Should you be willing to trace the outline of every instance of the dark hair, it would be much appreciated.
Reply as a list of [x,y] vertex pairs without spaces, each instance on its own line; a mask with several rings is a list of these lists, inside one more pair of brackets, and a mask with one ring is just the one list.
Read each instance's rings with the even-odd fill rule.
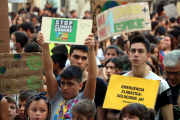
[[123,71],[129,71],[133,68],[131,68],[132,66],[131,65],[131,60],[130,62],[129,57],[130,56],[126,55],[121,57],[123,64]]
[[67,55],[59,51],[58,51],[54,53],[53,54],[51,57],[54,63],[57,64],[58,63],[59,64],[59,68],[62,69],[66,66],[65,65],[67,59]]
[[[148,109],[145,105],[137,103],[134,103],[130,104],[126,106],[122,109],[120,113],[122,117],[127,114],[131,114],[130,115],[139,117],[139,120],[144,120],[142,119],[147,120],[155,120],[155,111],[152,109]],[[121,116],[119,119],[121,120]]]
[[59,51],[67,55],[68,55],[68,50],[66,46],[67,45],[60,44],[58,45],[57,45],[50,51],[53,53]]
[[169,19],[171,23],[175,23],[176,22],[176,18],[174,17],[172,17]]
[[120,51],[118,47],[114,45],[109,45],[111,46],[107,47],[104,53],[105,55],[108,49],[114,49],[119,57]]
[[155,31],[155,33],[156,37],[158,32],[160,36],[163,35],[167,34],[166,33],[166,29],[162,26],[158,26]]
[[116,39],[117,43],[116,41],[118,47],[120,47],[123,51],[124,49],[124,43],[122,37],[123,36],[118,36]]
[[11,96],[7,96],[5,97],[8,103],[12,103],[15,104],[16,110],[18,109],[16,102],[16,100]]
[[77,102],[72,108],[72,114],[74,112],[85,116],[87,119],[88,120],[91,118],[94,118],[96,114],[96,108],[95,103],[90,100],[86,99],[84,99],[82,100]]
[[171,51],[175,49],[174,43],[174,39],[172,35],[170,34],[168,34],[164,37],[169,37],[171,41]]
[[172,26],[169,28],[177,29],[175,30],[180,30],[180,27],[178,26]]
[[180,34],[180,30],[177,30],[175,29],[169,32],[169,34],[170,34],[174,37],[176,38],[177,41],[177,39]]
[[42,51],[41,47],[36,43],[33,42],[29,43],[28,44],[24,46],[24,52],[29,52],[27,53],[36,52],[42,52]]
[[91,12],[87,10],[84,12],[87,13],[91,14]]
[[27,90],[25,92],[24,90],[21,94],[20,93],[19,100],[23,101],[27,101],[31,96],[38,94],[38,92],[34,90]]
[[145,34],[145,36],[148,40],[151,44],[152,43],[157,44],[157,40],[155,36],[151,34]]
[[151,25],[152,30],[155,30],[156,26],[158,26],[159,22],[157,21],[153,21],[152,20]]
[[146,61],[146,64],[150,66],[152,70],[153,73],[157,74],[157,73],[153,65],[148,61]]
[[70,52],[70,57],[71,55],[74,51],[75,50],[80,50],[84,52],[88,53],[88,47],[83,45],[71,45]]
[[161,39],[162,40],[164,39],[160,36],[156,36],[157,42],[158,43],[160,43]]
[[34,34],[34,28],[31,22],[26,22],[22,23],[22,24],[18,26],[18,31],[21,27],[24,31],[28,31],[28,28],[32,34],[33,32]]
[[[151,48],[151,54],[154,54],[154,49],[159,47],[155,44],[152,43],[150,44]],[[159,59],[160,56],[158,52],[158,58],[157,58],[160,63],[160,57]],[[158,50],[159,50],[159,49],[158,48]]]
[[120,71],[122,69],[123,71],[123,62],[119,59],[121,58],[115,57],[113,58],[111,58],[106,61],[105,65],[106,67],[107,63],[111,62],[114,63],[115,67],[119,69]]
[[159,77],[160,75],[159,62],[157,58],[153,55],[150,56],[154,66],[155,66],[156,72]]
[[76,10],[72,10],[71,12],[70,10],[70,14],[74,14],[72,13],[76,12]]
[[10,36],[13,32],[18,31],[18,25],[12,25],[9,30],[10,30]]
[[15,35],[16,41],[18,44],[19,42],[22,48],[28,43],[28,37],[26,33],[18,31],[13,32],[15,33],[11,33]]
[[75,79],[76,82],[77,80],[77,83],[81,83],[82,81],[82,71],[79,67],[75,66],[70,66],[66,68],[65,68],[61,74],[61,79],[63,79],[67,80],[65,79],[70,80]]
[[32,96],[27,100],[25,109],[24,114],[24,118],[27,120],[28,120],[28,117],[27,110],[32,102],[34,101],[43,100],[46,102],[48,109],[48,115],[46,119],[44,120],[50,120],[51,114],[51,105],[50,100],[44,95],[48,92],[43,92],[39,94],[37,94]]
[[151,49],[149,41],[144,37],[141,35],[137,35],[139,36],[135,36],[135,37],[131,39],[130,43],[130,47],[131,49],[131,45],[134,43],[143,43],[145,45],[147,53],[150,53],[150,49]]

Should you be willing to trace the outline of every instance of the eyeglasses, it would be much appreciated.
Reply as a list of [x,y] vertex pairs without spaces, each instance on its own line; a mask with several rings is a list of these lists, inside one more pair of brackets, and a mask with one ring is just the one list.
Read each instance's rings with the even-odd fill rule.
[[108,70],[110,68],[112,70],[113,70],[117,67],[113,66],[106,66],[106,70]]
[[164,71],[165,75],[170,76],[172,74],[174,76],[180,76],[180,71],[176,72],[172,72]]

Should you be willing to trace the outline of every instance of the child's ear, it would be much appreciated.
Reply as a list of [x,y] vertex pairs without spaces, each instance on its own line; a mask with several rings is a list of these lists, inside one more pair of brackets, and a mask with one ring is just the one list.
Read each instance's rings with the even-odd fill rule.
[[79,83],[79,90],[81,90],[83,86],[83,83],[81,83],[83,82]]

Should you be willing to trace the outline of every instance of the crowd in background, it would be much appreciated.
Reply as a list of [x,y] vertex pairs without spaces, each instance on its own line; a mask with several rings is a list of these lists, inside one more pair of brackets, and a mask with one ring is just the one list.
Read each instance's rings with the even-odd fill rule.
[[[180,98],[179,98],[180,82],[180,17],[176,18],[176,17],[169,18],[163,13],[160,17],[157,12],[150,13],[151,25],[152,30],[146,31],[139,31],[127,33],[124,30],[123,34],[109,38],[101,42],[98,42],[98,33],[97,28],[93,27],[92,32],[85,41],[85,45],[71,45],[55,44],[53,49],[49,50],[49,45],[43,42],[44,37],[41,32],[42,19],[43,17],[66,18],[76,19],[78,18],[76,10],[70,11],[70,16],[65,16],[62,8],[60,14],[56,12],[58,7],[56,3],[49,2],[45,7],[45,9],[41,9],[37,7],[31,8],[31,4],[27,3],[25,8],[20,9],[18,13],[12,12],[9,13],[10,52],[10,53],[35,52],[41,52],[42,56],[44,72],[44,86],[40,94],[39,92],[33,90],[23,91],[19,96],[18,101],[16,101],[10,96],[6,95],[6,97],[1,96],[1,119],[4,120],[32,120],[36,119],[47,120],[61,119],[84,120],[124,120],[128,119],[137,120],[173,120],[179,120],[180,116]],[[112,109],[105,109],[102,107],[110,80],[111,74],[147,78],[157,79],[161,80],[155,107],[155,109],[149,109],[144,105],[136,103],[125,106],[121,111]],[[91,11],[85,11],[83,19],[91,19]],[[50,57],[50,51],[52,54]],[[8,112],[7,105],[9,109]]]

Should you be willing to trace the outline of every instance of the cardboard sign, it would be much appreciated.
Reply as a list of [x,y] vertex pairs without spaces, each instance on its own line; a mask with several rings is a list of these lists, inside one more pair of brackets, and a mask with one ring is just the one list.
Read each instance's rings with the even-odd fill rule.
[[96,15],[97,15],[102,12],[110,8],[115,7],[120,5],[124,5],[128,3],[129,3],[130,0],[128,2],[123,0],[120,0],[116,1],[118,0],[113,1],[107,0],[91,0],[90,3],[91,7],[91,11],[93,22],[93,27],[97,26],[96,25]]
[[42,57],[41,53],[23,53],[21,54],[0,54],[0,94],[6,95],[9,94],[20,94],[21,91],[26,90],[33,89],[31,90],[41,91],[43,84],[42,79],[43,81],[43,76]]
[[44,36],[44,42],[49,43],[67,44],[75,44],[84,45],[84,42],[85,40],[91,32],[92,28],[92,20],[76,19],[67,19],[55,18],[43,17],[42,24],[42,28],[41,30]]
[[98,37],[99,41],[101,41],[113,36],[122,34],[125,29],[127,31],[125,32],[130,32],[144,30],[151,30],[151,25],[149,13],[149,7],[147,2],[144,2],[140,3],[132,3],[134,4],[129,3],[129,4],[116,7],[107,10],[102,13],[101,13],[96,16],[97,25]]
[[154,108],[159,87],[160,83],[160,80],[152,80],[141,78],[132,77],[117,75],[111,75],[110,82],[106,93],[105,102],[104,100],[103,108],[114,109],[120,110],[125,106],[131,103],[138,103],[143,104],[148,108]]
[[163,7],[166,14],[169,18],[175,17],[179,15],[174,4],[175,3],[164,6]]
[[9,24],[8,20],[9,22],[8,17],[8,2],[5,0],[0,0],[0,53],[9,53],[10,51],[10,46],[9,41],[10,43],[9,32]]

